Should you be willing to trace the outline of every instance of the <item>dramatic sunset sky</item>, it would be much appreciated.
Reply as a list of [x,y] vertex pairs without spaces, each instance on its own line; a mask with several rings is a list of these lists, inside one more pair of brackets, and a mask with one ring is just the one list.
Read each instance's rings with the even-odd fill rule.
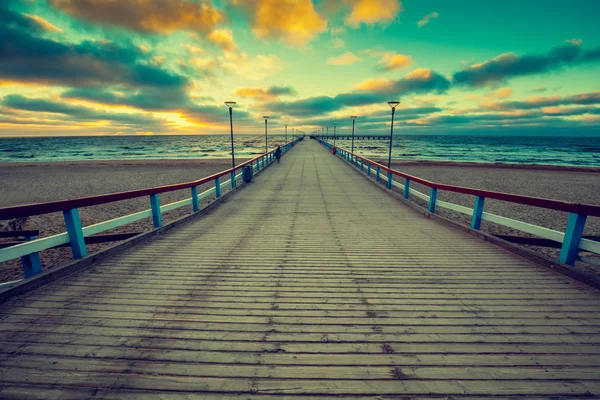
[[390,113],[386,100],[400,100],[395,127],[405,134],[431,133],[582,134],[600,135],[600,0],[452,0],[0,0],[0,136],[228,133],[228,113],[223,101],[238,101],[233,113],[236,133],[260,133],[264,126],[262,115],[271,115],[270,127],[280,134],[285,123],[308,132],[337,123],[347,131],[351,115],[358,115],[357,130],[361,133],[388,133]]

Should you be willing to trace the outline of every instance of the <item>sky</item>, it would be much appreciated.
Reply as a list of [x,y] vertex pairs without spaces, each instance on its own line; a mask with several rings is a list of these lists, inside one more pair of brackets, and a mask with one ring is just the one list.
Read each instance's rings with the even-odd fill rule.
[[0,136],[216,134],[229,133],[229,113],[224,101],[233,101],[234,132],[248,134],[264,132],[263,116],[268,115],[270,133],[283,133],[284,126],[310,133],[337,124],[340,133],[349,133],[355,114],[357,134],[388,134],[392,112],[386,101],[398,100],[393,130],[406,134],[525,134],[600,135],[600,0],[454,0],[4,0],[0,0]]

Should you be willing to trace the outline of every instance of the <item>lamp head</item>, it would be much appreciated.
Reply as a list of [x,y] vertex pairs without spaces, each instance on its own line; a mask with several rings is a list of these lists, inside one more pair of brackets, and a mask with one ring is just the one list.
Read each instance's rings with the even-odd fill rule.
[[264,116],[262,117],[266,120],[270,118],[270,116]]
[[353,120],[357,119],[359,117],[355,116],[351,116],[350,118]]
[[392,108],[394,108],[400,104],[400,102],[398,101],[388,101],[388,105]]
[[232,101],[226,101],[225,104],[227,107],[231,108],[236,105],[236,102]]

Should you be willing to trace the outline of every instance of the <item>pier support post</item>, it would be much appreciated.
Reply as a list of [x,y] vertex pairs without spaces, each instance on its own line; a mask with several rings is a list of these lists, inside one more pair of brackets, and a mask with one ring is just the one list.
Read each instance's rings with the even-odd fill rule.
[[430,191],[430,195],[428,207],[428,211],[433,214],[434,213],[435,213],[436,204],[437,194],[437,188],[431,188]]
[[158,228],[158,227],[162,226],[162,217],[160,209],[160,205],[159,196],[158,194],[151,194],[150,197],[150,201],[152,212],[153,224],[154,228]]
[[587,216],[585,215],[574,213],[570,213],[559,257],[559,261],[567,264],[573,266],[577,257],[579,244],[582,237]]
[[63,214],[67,231],[69,236],[72,252],[74,259],[78,259],[87,256],[87,251],[82,228],[78,210],[77,208],[68,210],[64,210]]
[[220,198],[221,196],[221,188],[220,177],[219,177],[215,179],[215,188],[216,198]]
[[378,165],[376,168],[376,182],[379,182],[380,180],[380,168]]
[[193,211],[195,212],[199,211],[199,205],[198,192],[198,188],[199,187],[195,186],[191,188],[192,198]]
[[231,177],[231,187],[232,189],[236,188],[236,174],[235,170],[233,171],[232,171],[230,175]]
[[410,190],[410,180],[405,178],[404,191],[403,195],[405,199],[407,199],[409,198]]
[[484,206],[485,200],[485,198],[480,196],[476,196],[475,199],[473,212],[471,224],[471,228],[475,229],[476,230],[480,230],[481,223]]
[[391,190],[393,186],[393,180],[391,171],[388,171],[387,176],[387,181],[386,188]]
[[[21,260],[25,278],[28,278],[36,275],[42,272],[41,260],[38,252],[35,252],[21,257]],[[35,236],[28,236],[25,240],[30,241],[35,240]]]

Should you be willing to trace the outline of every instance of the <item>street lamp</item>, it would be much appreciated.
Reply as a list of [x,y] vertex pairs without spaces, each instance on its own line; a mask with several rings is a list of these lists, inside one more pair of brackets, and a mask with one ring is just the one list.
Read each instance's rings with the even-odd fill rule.
[[265,155],[268,151],[268,141],[267,124],[267,120],[271,117],[267,116],[263,116],[263,117],[265,121]]
[[225,104],[229,109],[230,121],[231,144],[232,163],[232,167],[235,167],[234,145],[233,131],[232,118],[232,109],[236,104],[236,102],[230,101],[226,101]]
[[334,130],[334,147],[336,143],[336,130],[337,124],[333,124]]
[[285,124],[285,143],[287,143],[287,130],[288,126],[289,125]]
[[394,121],[395,109],[400,103],[399,101],[389,101],[388,104],[392,109],[392,118],[391,122],[390,139],[389,147],[388,164],[388,168],[392,167],[391,166],[391,154],[392,150],[393,132],[393,125]]
[[359,117],[355,116],[352,116],[350,117],[352,120],[352,141],[351,152],[354,153],[354,135],[355,119]]

